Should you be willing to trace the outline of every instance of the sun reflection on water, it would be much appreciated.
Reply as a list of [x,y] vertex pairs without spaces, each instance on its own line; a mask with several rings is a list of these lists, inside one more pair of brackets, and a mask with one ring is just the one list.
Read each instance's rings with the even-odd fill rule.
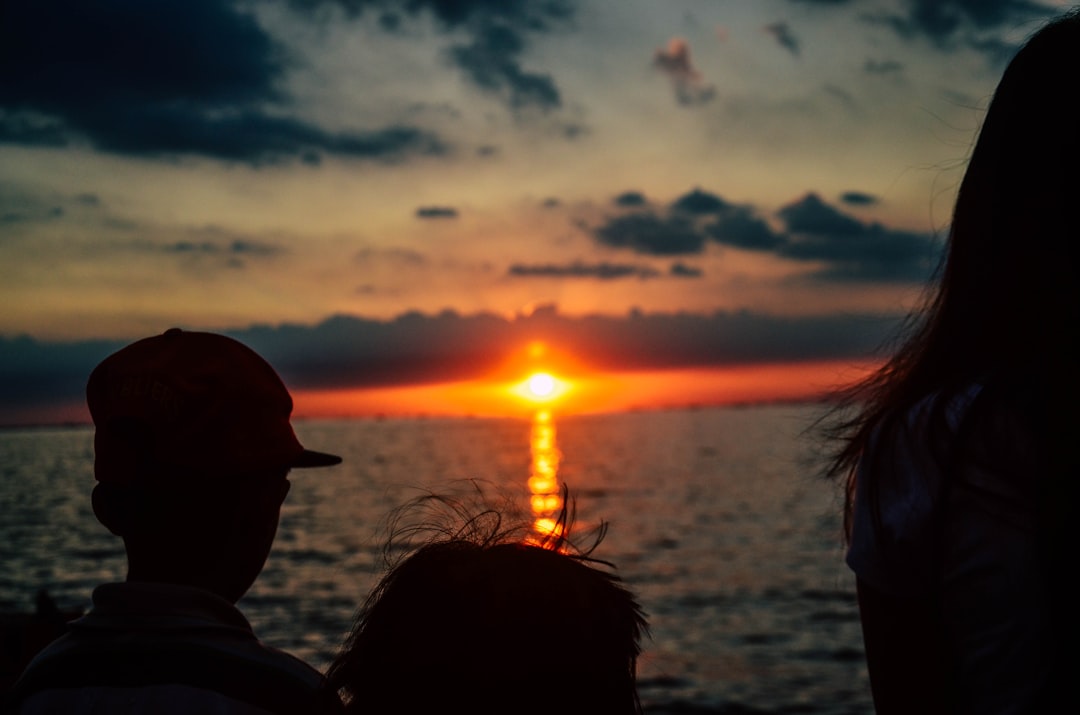
[[557,478],[558,468],[561,456],[557,445],[555,425],[552,412],[546,409],[540,409],[534,414],[530,434],[531,468],[528,484],[531,510],[533,517],[533,541],[539,543],[551,538],[565,536],[562,532],[564,526],[558,517],[563,508],[563,495]]

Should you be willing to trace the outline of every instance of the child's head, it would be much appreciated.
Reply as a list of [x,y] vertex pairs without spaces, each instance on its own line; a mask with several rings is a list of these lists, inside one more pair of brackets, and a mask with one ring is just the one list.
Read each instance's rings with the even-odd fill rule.
[[281,504],[289,490],[288,474],[291,469],[336,464],[341,458],[304,449],[289,425],[293,399],[272,367],[253,350],[226,336],[175,329],[138,341],[109,356],[93,371],[87,385],[87,402],[95,424],[95,471],[94,510],[100,521],[126,542],[130,579],[186,584],[208,589],[234,601],[244,594],[262,568],[275,536]]
[[634,671],[647,621],[632,595],[602,563],[542,545],[454,536],[424,545],[391,569],[362,606],[355,628],[328,673],[332,689],[343,691],[351,709],[359,713],[422,713],[457,710],[473,713],[639,713]]

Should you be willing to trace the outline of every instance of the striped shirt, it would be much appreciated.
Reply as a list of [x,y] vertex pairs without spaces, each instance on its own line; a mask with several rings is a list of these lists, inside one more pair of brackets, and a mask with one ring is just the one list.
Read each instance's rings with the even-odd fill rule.
[[69,632],[49,645],[28,665],[11,692],[13,711],[22,715],[61,711],[77,715],[93,713],[219,713],[223,715],[252,715],[339,712],[341,703],[324,691],[322,674],[295,657],[260,643],[247,620],[231,603],[207,591],[187,586],[131,582],[101,585],[93,593],[93,609],[85,616],[71,623]]

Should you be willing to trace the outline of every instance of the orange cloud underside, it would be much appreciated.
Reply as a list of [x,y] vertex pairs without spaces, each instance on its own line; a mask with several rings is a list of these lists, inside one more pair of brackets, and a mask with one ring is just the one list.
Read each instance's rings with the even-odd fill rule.
[[[711,405],[813,399],[840,385],[863,376],[872,365],[837,361],[611,373],[566,377],[553,373],[565,385],[558,399],[544,404],[562,414],[577,414],[700,405]],[[522,395],[522,386],[530,374],[522,374],[513,383],[502,380],[479,380],[419,386],[308,391],[294,391],[295,413],[298,417],[451,416],[522,417],[532,415],[538,404]]]

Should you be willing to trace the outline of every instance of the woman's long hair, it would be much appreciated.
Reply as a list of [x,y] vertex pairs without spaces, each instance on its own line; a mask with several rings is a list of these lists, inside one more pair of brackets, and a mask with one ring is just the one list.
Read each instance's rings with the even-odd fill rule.
[[[907,339],[877,373],[839,393],[824,429],[836,448],[826,469],[829,476],[842,479],[846,490],[844,521],[846,537],[850,539],[856,468],[876,432],[897,436],[903,430],[919,429],[911,438],[924,440],[943,474],[938,509],[946,509],[945,490],[964,487],[960,462],[994,470],[1032,500],[1038,549],[1056,646],[1055,669],[1045,696],[1052,705],[1058,699],[1078,700],[1070,683],[1079,664],[1075,644],[1080,635],[1071,580],[1077,545],[1075,522],[1080,502],[1080,449],[1076,445],[1080,416],[1080,176],[1080,11],[1074,10],[1037,30],[1010,62],[991,101],[957,196],[944,260],[924,306],[905,324]],[[866,488],[875,530],[882,522],[877,480],[893,466],[877,449],[876,462],[860,475],[860,489]],[[975,385],[982,387],[957,424],[948,422],[949,409]],[[906,417],[919,405],[918,427],[912,427]]]
[[[1072,415],[1078,403],[1077,376],[1080,336],[1080,119],[1077,88],[1080,84],[1080,14],[1075,10],[1045,25],[1029,39],[1008,65],[988,109],[956,199],[945,258],[923,305],[903,326],[904,341],[881,369],[837,394],[825,434],[837,446],[826,469],[829,476],[846,479],[845,533],[849,534],[854,471],[874,431],[900,428],[903,415],[919,402],[933,396],[926,425],[930,437],[944,440],[950,429],[944,417],[950,403],[973,384],[982,384],[984,395],[968,412],[969,424],[1004,425],[990,414],[1015,407],[1019,416],[1047,454],[1047,467],[1061,477],[1075,462],[1070,443],[1078,420]],[[990,436],[979,428],[971,428],[984,439]]]

